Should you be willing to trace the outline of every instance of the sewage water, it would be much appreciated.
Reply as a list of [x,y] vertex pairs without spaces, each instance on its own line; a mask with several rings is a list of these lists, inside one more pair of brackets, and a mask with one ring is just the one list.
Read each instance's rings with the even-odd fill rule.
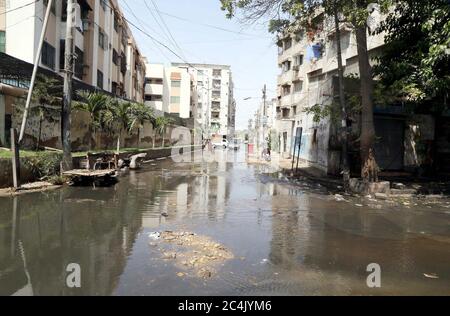
[[[263,175],[264,167],[246,164],[244,160],[229,161],[227,151],[219,151],[217,161],[205,163],[175,163],[169,160],[155,162],[138,171],[125,173],[114,188],[95,188],[68,187],[57,191],[0,199],[0,295],[399,295],[450,295],[450,202],[443,202],[432,206],[419,203],[410,207],[386,204],[358,207],[354,201],[336,201],[333,195],[315,183],[305,182],[294,185]],[[233,259],[224,262],[211,278],[200,278],[161,257],[161,253],[148,237],[150,233],[167,230],[194,232],[208,237],[223,245],[233,253]],[[381,288],[367,287],[367,265],[377,263],[381,268]],[[67,287],[68,267],[71,262],[80,266],[81,288]]]

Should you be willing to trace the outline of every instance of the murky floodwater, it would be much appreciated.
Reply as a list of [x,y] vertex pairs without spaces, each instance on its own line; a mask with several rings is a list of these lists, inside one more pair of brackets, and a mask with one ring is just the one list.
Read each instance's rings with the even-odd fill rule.
[[[338,202],[322,188],[312,183],[294,186],[259,175],[262,167],[250,166],[241,162],[232,163],[223,161],[199,164],[174,164],[169,160],[147,165],[142,171],[128,173],[115,188],[67,188],[53,192],[25,195],[12,199],[0,198],[0,295],[275,295],[450,294],[450,208],[443,202],[437,206],[418,205],[409,208],[396,206],[359,207],[353,202]],[[161,230],[189,231],[208,236],[227,247],[235,256],[225,263],[212,278],[204,279],[191,275],[179,276],[180,269],[168,260],[162,260],[160,251],[150,243],[148,233]],[[75,262],[81,266],[81,289],[71,289],[66,286],[66,266]],[[371,263],[381,264],[381,289],[368,289],[366,266]],[[439,278],[428,278],[423,275],[434,275]]]

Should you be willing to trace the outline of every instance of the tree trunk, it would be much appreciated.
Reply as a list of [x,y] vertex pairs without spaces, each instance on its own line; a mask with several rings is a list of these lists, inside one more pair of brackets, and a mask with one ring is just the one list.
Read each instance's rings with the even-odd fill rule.
[[138,149],[140,149],[140,127],[138,127]]
[[165,136],[165,132],[163,132],[162,135],[162,148],[164,148],[165,138],[164,140]]
[[369,56],[367,48],[367,39],[366,26],[364,25],[356,27],[356,34],[358,53],[358,57],[361,86],[361,98],[362,102],[361,119],[360,151],[362,176],[365,180],[367,177],[367,173],[363,172],[369,159],[369,154],[373,149],[375,138],[375,132],[373,114],[373,86],[372,69],[369,60]]
[[41,116],[40,115],[39,122],[39,128],[38,135],[37,144],[37,148],[35,149],[39,150],[40,149],[41,141],[42,126],[42,122],[43,120]]
[[340,24],[338,7],[337,0],[335,0],[334,5],[334,16],[336,31],[336,40],[337,54],[338,68],[339,90],[339,99],[341,110],[341,117],[342,123],[341,127],[342,149],[342,160],[343,181],[345,192],[349,189],[350,172],[348,162],[348,145],[347,122],[347,115],[345,95],[344,78],[344,70],[342,57],[341,36]]

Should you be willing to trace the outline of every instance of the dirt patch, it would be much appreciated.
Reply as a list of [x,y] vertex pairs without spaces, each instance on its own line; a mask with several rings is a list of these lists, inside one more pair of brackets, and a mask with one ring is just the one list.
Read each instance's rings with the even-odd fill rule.
[[178,276],[183,277],[186,275],[207,279],[212,277],[216,274],[218,269],[227,261],[234,257],[230,250],[221,244],[214,241],[209,237],[200,235],[190,232],[178,232],[167,231],[160,233],[152,233],[148,236],[153,240],[149,243],[153,246],[157,246],[163,260],[172,261],[176,267],[184,271],[178,273]]

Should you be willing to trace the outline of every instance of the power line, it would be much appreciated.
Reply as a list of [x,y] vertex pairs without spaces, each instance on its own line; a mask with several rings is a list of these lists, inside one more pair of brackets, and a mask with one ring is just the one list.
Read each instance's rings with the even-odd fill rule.
[[[168,33],[173,42],[178,49],[181,55],[186,58],[186,57],[183,52],[183,50],[179,45],[173,35],[162,16],[156,3],[154,0],[151,0],[152,3],[161,21]],[[149,10],[151,13],[151,11],[145,0],[143,0],[144,2],[144,3]]]
[[158,12],[163,15],[186,22],[195,24],[200,25],[214,29],[226,32],[237,34],[243,36],[258,37],[260,37],[254,34],[249,34],[236,31],[217,26],[206,23],[204,23],[193,21],[189,19],[171,14],[166,12],[161,11],[157,9],[157,13]]
[[2,15],[18,10],[32,5],[40,1],[41,0],[38,0],[34,1],[30,3],[23,5],[19,7],[8,10],[5,11],[0,13],[0,15]]
[[[153,42],[164,58],[166,58],[170,63],[170,58],[167,57],[167,56],[161,49],[157,44],[157,41],[154,37],[150,36],[149,36]],[[141,26],[144,27],[143,23],[140,20],[135,14],[131,8],[127,3],[125,0],[124,2],[126,6],[129,10],[130,12]],[[122,18],[128,23],[136,28],[145,34],[146,34],[146,32],[140,29],[130,21],[124,17]]]

